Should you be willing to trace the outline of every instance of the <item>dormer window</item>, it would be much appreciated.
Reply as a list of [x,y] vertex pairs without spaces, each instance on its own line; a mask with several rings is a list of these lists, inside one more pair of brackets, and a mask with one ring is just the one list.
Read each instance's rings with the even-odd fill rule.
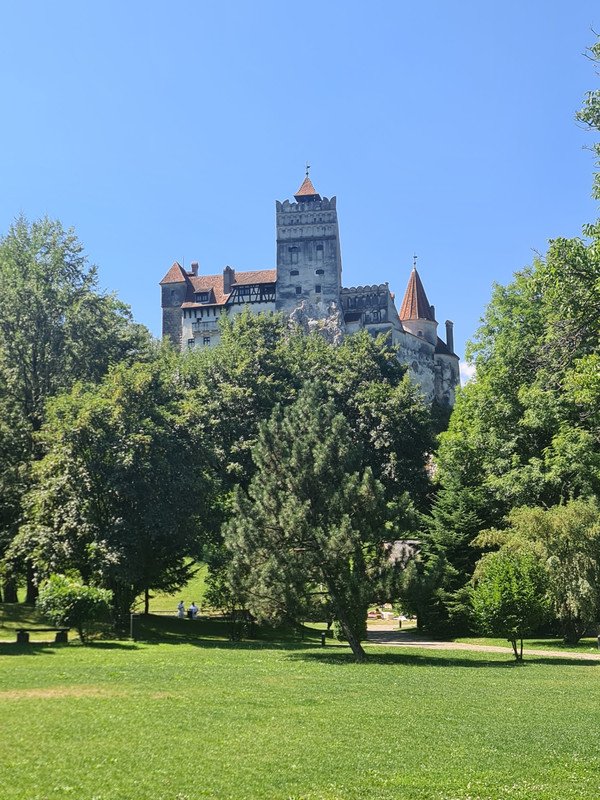
[[196,302],[202,303],[203,302],[208,302],[209,300],[209,293],[207,292],[199,292],[201,293],[196,293]]

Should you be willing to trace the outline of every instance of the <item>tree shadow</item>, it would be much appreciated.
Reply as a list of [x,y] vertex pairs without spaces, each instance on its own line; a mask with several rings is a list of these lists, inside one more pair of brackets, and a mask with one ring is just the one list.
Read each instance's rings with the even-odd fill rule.
[[57,649],[68,647],[68,645],[45,642],[33,642],[23,645],[12,642],[0,642],[0,657],[5,656],[43,655],[54,655]]
[[[452,667],[476,669],[488,668],[501,669],[523,668],[531,665],[570,666],[579,666],[596,667],[600,666],[600,658],[594,660],[557,657],[525,657],[524,661],[518,662],[512,657],[501,658],[505,654],[499,654],[497,658],[481,657],[478,653],[462,656],[453,651],[452,655],[433,655],[410,652],[374,653],[368,650],[366,664],[417,667]],[[306,651],[289,654],[292,659],[342,666],[357,665],[351,652],[334,652],[320,647],[318,650]]]

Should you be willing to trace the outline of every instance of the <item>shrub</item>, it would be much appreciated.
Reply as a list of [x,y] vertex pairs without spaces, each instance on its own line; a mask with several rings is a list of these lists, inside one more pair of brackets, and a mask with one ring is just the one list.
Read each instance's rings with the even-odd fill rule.
[[[479,562],[474,576],[475,584],[472,595],[472,603],[474,612],[482,632],[489,635],[506,637],[511,643],[517,661],[522,660],[523,644],[523,637],[533,632],[547,617],[549,606],[546,594],[547,590],[547,576],[543,565],[534,553],[525,551],[512,551],[507,549],[485,555]],[[520,640],[520,652],[517,648],[517,640]]]
[[81,641],[85,643],[90,626],[95,622],[106,617],[109,612],[112,595],[108,590],[86,585],[64,575],[55,574],[41,586],[37,602],[37,609],[58,626],[72,627],[76,629]]

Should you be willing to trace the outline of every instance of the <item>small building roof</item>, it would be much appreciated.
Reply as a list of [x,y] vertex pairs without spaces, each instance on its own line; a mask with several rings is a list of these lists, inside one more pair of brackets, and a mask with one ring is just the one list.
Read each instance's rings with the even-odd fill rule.
[[435,321],[434,316],[419,275],[415,267],[413,267],[405,293],[399,315],[400,320],[412,320],[423,319]]
[[178,262],[174,262],[173,264],[164,277],[160,282],[160,285],[163,285],[173,283],[185,283],[188,279],[188,275]]

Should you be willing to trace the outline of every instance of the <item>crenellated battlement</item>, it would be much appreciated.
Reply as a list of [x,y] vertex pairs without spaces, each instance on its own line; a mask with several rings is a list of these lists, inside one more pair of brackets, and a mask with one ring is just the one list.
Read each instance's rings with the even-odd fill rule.
[[371,293],[381,293],[389,291],[389,283],[383,283],[378,285],[369,285],[354,287],[342,287],[341,292],[343,294],[356,293],[354,294]]
[[319,200],[312,200],[308,203],[304,202],[292,202],[287,199],[283,201],[276,201],[276,211],[279,213],[293,213],[304,212],[313,213],[316,211],[336,211],[336,198],[335,196],[330,199],[325,197]]

